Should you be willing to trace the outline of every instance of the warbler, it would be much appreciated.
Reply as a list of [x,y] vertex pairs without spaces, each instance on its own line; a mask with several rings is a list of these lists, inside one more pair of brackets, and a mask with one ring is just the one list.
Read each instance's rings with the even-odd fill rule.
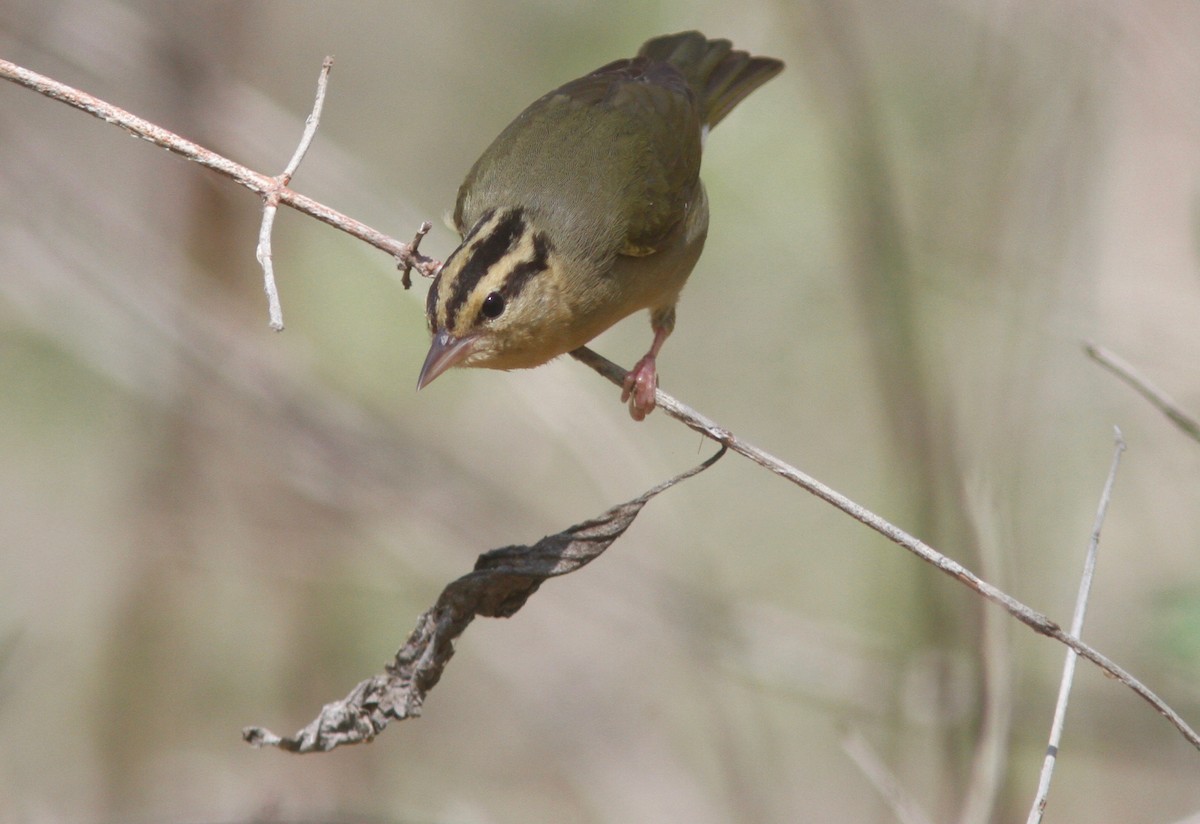
[[674,326],[680,292],[699,258],[707,235],[710,208],[700,174],[702,148],[709,131],[749,94],[783,70],[783,62],[733,49],[731,42],[690,31],[647,40],[635,57],[611,62],[538,98],[501,132],[471,168],[459,190],[452,220],[463,241],[447,259],[428,291],[426,313],[433,340],[418,379],[419,390],[453,366],[513,369],[534,367],[583,345],[631,313],[648,308],[654,338],[648,351],[625,377],[621,398],[637,421],[653,410],[658,382],[656,358]]

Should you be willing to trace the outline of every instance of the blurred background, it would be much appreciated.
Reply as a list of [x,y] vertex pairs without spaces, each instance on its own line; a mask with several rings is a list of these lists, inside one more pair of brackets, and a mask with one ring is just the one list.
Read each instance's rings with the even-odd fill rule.
[[[270,333],[254,251],[261,203],[230,182],[29,90],[3,83],[0,97],[0,820],[19,822],[761,822],[895,820],[842,743],[848,734],[867,745],[936,821],[1023,821],[1036,786],[1064,652],[860,525],[735,455],[652,502],[624,538],[587,569],[547,584],[514,619],[476,621],[419,719],[392,726],[375,743],[302,758],[242,744],[240,728],[257,723],[289,735],[388,661],[440,590],[489,547],[531,542],[630,498],[711,453],[711,446],[661,414],[632,424],[611,385],[567,358],[530,372],[453,371],[418,395],[413,388],[428,342],[422,313],[426,281],[403,293],[387,256],[310,219],[282,209],[274,245],[287,331]],[[324,55],[336,57],[322,128],[293,188],[401,239],[433,219],[423,250],[441,258],[455,243],[441,222],[470,163],[533,98],[664,33],[693,27],[789,65],[713,133],[704,158],[713,229],[660,362],[663,387],[742,436],[856,499],[1066,625],[1118,424],[1129,442],[1105,528],[1085,638],[1143,679],[1196,726],[1200,714],[1200,447],[1082,353],[1085,338],[1115,349],[1192,411],[1200,410],[1200,7],[1190,2],[740,2],[159,2],[0,0],[0,56],[79,87],[269,175],[281,171],[299,137]],[[1200,754],[1130,692],[1081,664],[1049,810],[1051,820],[1170,822],[1200,811]],[[650,342],[646,318],[634,317],[597,339],[596,349],[629,366]]]

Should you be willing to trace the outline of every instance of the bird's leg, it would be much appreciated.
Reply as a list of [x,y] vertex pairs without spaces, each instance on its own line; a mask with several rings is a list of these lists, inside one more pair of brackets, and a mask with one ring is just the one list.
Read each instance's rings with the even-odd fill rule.
[[664,343],[674,327],[675,312],[673,307],[668,310],[652,312],[651,323],[654,333],[654,339],[649,350],[627,374],[623,383],[621,402],[628,401],[630,414],[635,421],[642,421],[655,407],[658,382],[656,367],[656,358]]

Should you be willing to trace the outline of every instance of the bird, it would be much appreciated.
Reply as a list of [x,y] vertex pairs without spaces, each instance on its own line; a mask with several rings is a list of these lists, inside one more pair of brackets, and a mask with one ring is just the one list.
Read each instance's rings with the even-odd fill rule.
[[648,309],[654,341],[623,381],[621,398],[634,420],[642,420],[656,406],[657,356],[674,327],[679,294],[700,256],[708,231],[709,205],[700,174],[702,149],[709,131],[748,95],[784,69],[782,61],[735,50],[728,39],[709,39],[695,30],[651,38],[631,58],[613,61],[540,97],[508,124],[472,166],[458,192],[451,220],[462,241],[445,261],[429,288],[425,307],[432,342],[418,378],[419,390],[452,367],[479,367],[506,370],[535,367],[581,346],[625,317]]

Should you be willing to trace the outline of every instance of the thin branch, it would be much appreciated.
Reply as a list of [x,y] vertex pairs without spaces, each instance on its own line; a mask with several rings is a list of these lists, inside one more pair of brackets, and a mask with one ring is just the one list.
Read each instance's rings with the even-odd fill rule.
[[274,273],[271,240],[278,201],[276,195],[270,195],[264,198],[265,202],[256,251],[256,258],[264,272],[264,291],[268,298],[269,326],[276,333],[284,329],[281,304]]
[[274,331],[283,331],[282,311],[273,269],[272,235],[274,222],[279,202],[280,191],[288,186],[315,137],[324,103],[329,76],[333,63],[332,57],[327,56],[323,62],[319,77],[313,110],[306,120],[306,125],[296,150],[282,173],[275,178],[275,186],[263,196],[264,206],[256,257],[264,271],[264,290],[268,298],[270,326]]
[[572,573],[594,560],[625,532],[644,506],[656,495],[714,465],[726,452],[725,447],[699,465],[596,517],[541,540],[531,546],[509,546],[487,552],[478,557],[474,570],[447,585],[432,608],[420,616],[415,629],[383,673],[361,682],[342,700],[325,705],[316,719],[292,737],[282,737],[262,727],[244,728],[242,739],[254,746],[272,746],[298,753],[318,752],[372,740],[392,721],[419,716],[427,693],[437,684],[454,651],[454,643],[476,616],[511,618],[546,579]]
[[325,56],[319,75],[313,110],[306,119],[306,125],[299,143],[293,155],[279,178],[281,185],[286,186],[290,184],[291,180],[307,152],[316,134],[322,112],[327,89],[329,75],[333,65],[333,56]]
[[279,188],[275,178],[254,171],[127,111],[81,91],[7,61],[0,59],[0,78],[6,79],[90,114],[141,138],[212,170],[264,197],[276,190],[280,203],[324,222],[393,256],[401,267],[407,266],[427,277],[433,277],[441,266],[438,261],[416,252],[412,245],[401,242],[287,187]]
[[[1200,736],[1169,706],[1152,691],[1117,664],[1058,625],[1046,616],[1025,605],[980,578],[965,567],[845,496],[772,455],[750,444],[659,389],[657,393],[657,404],[665,413],[706,437],[724,445],[830,504],[1006,610],[1014,617],[1038,633],[1054,639],[1067,646],[1134,691],[1170,722],[1195,747],[1200,750]],[[572,356],[618,386],[622,386],[626,371],[585,346],[571,352]]]
[[844,735],[840,742],[843,749],[859,768],[887,805],[897,820],[905,824],[931,824],[931,820],[918,803],[905,789],[896,777],[874,751],[864,737],[856,731],[851,730]]
[[[1088,546],[1071,626],[1071,634],[1076,637],[1080,637],[1086,613],[1090,590],[1095,571],[1100,535],[1110,501],[1121,456],[1126,447],[1120,428],[1114,427],[1115,437],[1115,446],[1110,468],[1101,496]],[[1049,790],[1065,724],[1065,718],[1075,670],[1076,654],[1072,649],[1067,651],[1046,754],[1040,776],[1038,790],[1027,820],[1028,824],[1037,824],[1041,821],[1048,799]]]
[[1186,434],[1195,440],[1200,441],[1200,420],[1186,412],[1165,393],[1139,374],[1133,366],[1110,350],[1090,341],[1084,341],[1084,350],[1094,360],[1120,378],[1145,398]]

